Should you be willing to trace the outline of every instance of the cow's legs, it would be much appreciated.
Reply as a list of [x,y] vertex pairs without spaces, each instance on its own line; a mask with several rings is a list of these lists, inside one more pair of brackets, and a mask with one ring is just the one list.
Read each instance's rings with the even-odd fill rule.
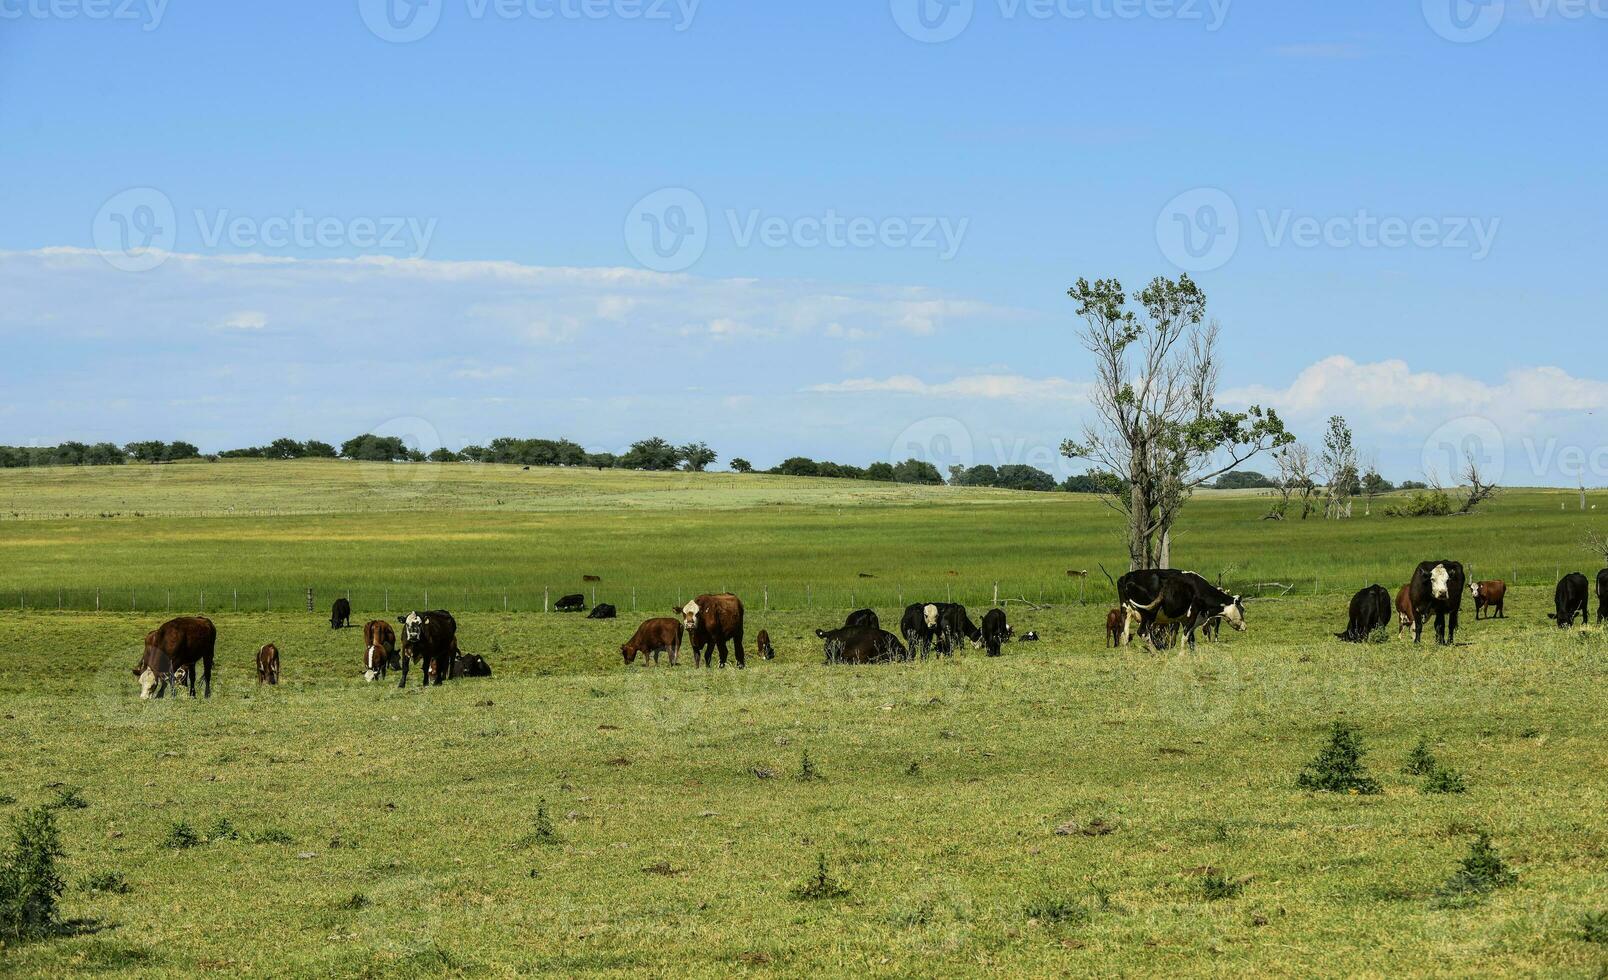
[[[205,696],[209,699],[211,695],[213,660],[213,655],[209,654],[203,658],[204,684]],[[272,683],[277,684],[277,664],[275,670],[275,675]]]
[[404,655],[401,659],[401,676],[398,688],[402,689],[406,687],[407,679],[409,671],[411,656]]
[[723,670],[727,666],[728,654],[728,646],[726,640],[721,640],[713,646],[717,646],[719,651],[720,666]]
[[745,669],[745,655],[742,636],[739,632],[733,637],[734,655],[738,669]]

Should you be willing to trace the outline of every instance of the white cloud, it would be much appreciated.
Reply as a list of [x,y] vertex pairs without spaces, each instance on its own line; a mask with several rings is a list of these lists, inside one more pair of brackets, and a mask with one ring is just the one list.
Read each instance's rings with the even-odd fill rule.
[[810,386],[806,391],[824,393],[887,393],[922,397],[991,400],[1004,399],[1038,401],[1081,401],[1087,398],[1088,384],[1059,378],[1033,378],[1012,374],[987,374],[961,377],[942,382],[929,383],[907,374],[878,379],[860,378]]
[[256,311],[240,311],[230,315],[223,320],[220,325],[223,329],[250,331],[261,330],[267,326],[268,318],[264,313]]
[[1268,404],[1297,419],[1316,420],[1338,413],[1388,431],[1423,432],[1454,417],[1476,415],[1514,428],[1533,428],[1545,416],[1608,409],[1608,382],[1575,377],[1557,366],[1513,368],[1500,383],[1489,383],[1461,375],[1414,370],[1402,360],[1359,363],[1345,356],[1330,356],[1302,370],[1287,388],[1254,385],[1224,391],[1221,400],[1233,405]]

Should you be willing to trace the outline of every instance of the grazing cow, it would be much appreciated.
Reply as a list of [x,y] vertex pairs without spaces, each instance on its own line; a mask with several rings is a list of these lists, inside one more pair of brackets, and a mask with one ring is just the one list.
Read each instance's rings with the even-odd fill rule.
[[845,621],[845,627],[860,627],[876,629],[880,629],[880,621],[875,611],[871,609],[862,609],[849,614]]
[[448,677],[452,679],[469,678],[488,678],[492,676],[492,671],[487,662],[480,655],[460,654],[453,657]]
[[456,621],[450,613],[442,610],[421,612],[413,611],[398,621],[402,628],[401,671],[400,688],[405,688],[411,663],[420,661],[423,671],[422,686],[428,687],[433,680],[438,687],[450,673],[450,659],[459,653],[456,638]]
[[756,637],[756,648],[763,659],[770,660],[775,658],[775,652],[767,630],[760,630]]
[[602,580],[600,576],[587,574],[588,575],[583,575],[583,582],[590,583],[601,583]]
[[1420,643],[1425,622],[1433,613],[1437,643],[1448,646],[1454,644],[1462,597],[1466,588],[1465,572],[1461,563],[1447,560],[1422,562],[1415,571],[1409,584],[1409,598],[1414,618],[1414,643]]
[[1608,618],[1608,568],[1598,572],[1596,583],[1596,588],[1599,604],[1597,619],[1599,624]]
[[955,649],[961,639],[969,641],[975,649],[983,647],[983,633],[970,619],[964,606],[957,603],[939,603],[937,645],[939,652],[952,656]]
[[395,655],[378,643],[374,643],[365,648],[364,661],[364,679],[369,682],[384,679],[391,662]]
[[390,670],[400,670],[400,664],[395,633],[390,624],[383,620],[374,620],[366,623],[364,629],[365,659],[369,649],[378,646],[383,652],[386,665]]
[[830,631],[817,630],[815,634],[823,640],[825,664],[869,664],[908,660],[911,654],[895,635],[879,629],[866,627],[845,627]]
[[1346,642],[1365,643],[1377,632],[1387,629],[1392,615],[1390,594],[1381,586],[1373,585],[1358,592],[1351,601],[1349,609],[1348,625],[1344,632],[1337,634],[1338,638]]
[[743,605],[737,596],[727,593],[699,595],[679,609],[684,626],[690,635],[694,653],[694,665],[698,667],[700,655],[704,667],[712,667],[713,653],[718,646],[721,668],[726,667],[728,642],[733,643],[736,664],[739,669],[746,667],[743,644],[744,614]]
[[1588,581],[1582,573],[1572,572],[1565,576],[1558,584],[1555,591],[1555,614],[1549,614],[1549,618],[1555,619],[1560,629],[1572,626],[1576,615],[1580,618],[1583,625],[1589,623],[1588,603],[1589,587]]
[[639,626],[630,640],[620,648],[625,664],[631,664],[640,652],[646,666],[651,655],[653,664],[657,664],[661,653],[668,652],[670,665],[676,666],[679,652],[685,629],[682,620],[665,617],[647,620]]
[[277,685],[280,674],[280,652],[275,644],[269,643],[260,648],[256,656],[257,675],[258,685],[265,683],[272,685]]
[[1490,617],[1505,618],[1505,582],[1498,580],[1471,583],[1470,591],[1474,599],[1476,608],[1476,619],[1489,618],[1485,614],[1486,610],[1494,608],[1494,612]]
[[168,688],[186,687],[191,697],[195,696],[195,663],[202,664],[206,698],[211,695],[211,677],[217,633],[215,626],[208,618],[198,616],[174,618],[146,635],[142,660],[133,670],[133,674],[140,682],[142,699],[163,696]]
[[[1194,648],[1196,630],[1211,619],[1220,617],[1238,632],[1246,629],[1244,606],[1241,597],[1227,593],[1194,572],[1163,569],[1130,571],[1117,581],[1118,598],[1124,607],[1137,615],[1139,628],[1151,650],[1155,650],[1156,627],[1179,626],[1190,647]],[[1133,617],[1128,617],[1123,623],[1122,642],[1125,646],[1131,639]]]
[[340,629],[350,626],[351,612],[351,605],[347,598],[343,597],[335,600],[332,606],[330,621],[332,629]]
[[558,612],[581,612],[586,610],[585,596],[581,594],[571,594],[560,598],[554,605],[554,610]]
[[1401,587],[1396,596],[1396,608],[1399,623],[1398,636],[1412,628],[1416,621],[1411,598],[1411,583]]
[[588,615],[588,619],[598,620],[609,619],[613,619],[617,617],[617,611],[615,606],[605,603],[601,603],[594,607]]
[[908,605],[901,619],[900,633],[912,656],[919,648],[920,654],[924,659],[929,655],[938,633],[939,608],[937,604],[919,602]]
[[1001,645],[1009,640],[1011,632],[1005,612],[1001,609],[995,608],[986,613],[982,620],[981,633],[982,641],[989,657],[1001,656]]

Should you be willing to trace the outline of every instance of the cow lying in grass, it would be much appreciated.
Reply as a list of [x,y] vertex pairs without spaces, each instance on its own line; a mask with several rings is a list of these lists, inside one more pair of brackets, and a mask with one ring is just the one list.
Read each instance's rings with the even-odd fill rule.
[[829,631],[817,630],[816,635],[823,640],[824,662],[829,665],[838,664],[868,664],[910,660],[910,652],[895,635],[882,630],[863,627],[846,627]]

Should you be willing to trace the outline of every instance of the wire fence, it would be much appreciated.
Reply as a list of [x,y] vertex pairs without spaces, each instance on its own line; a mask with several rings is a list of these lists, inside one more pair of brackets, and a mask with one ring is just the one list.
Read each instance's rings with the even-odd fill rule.
[[[905,585],[873,580],[856,585],[801,583],[714,583],[698,590],[592,582],[582,586],[436,587],[370,585],[234,586],[0,588],[0,608],[33,611],[168,613],[299,613],[328,617],[335,599],[347,598],[357,618],[436,608],[473,612],[552,613],[562,597],[580,594],[588,608],[605,602],[621,613],[667,614],[703,592],[736,592],[750,611],[902,609],[909,603],[945,601],[983,610],[992,606],[1078,606],[1115,604],[1115,587],[1100,571],[1032,581],[956,579]],[[1226,590],[1255,599],[1351,594],[1373,583],[1393,591],[1409,579],[1412,569],[1355,567],[1299,574],[1265,570],[1220,581]],[[1501,577],[1510,587],[1552,585],[1569,569],[1520,567],[1505,570],[1468,565],[1468,581]]]

